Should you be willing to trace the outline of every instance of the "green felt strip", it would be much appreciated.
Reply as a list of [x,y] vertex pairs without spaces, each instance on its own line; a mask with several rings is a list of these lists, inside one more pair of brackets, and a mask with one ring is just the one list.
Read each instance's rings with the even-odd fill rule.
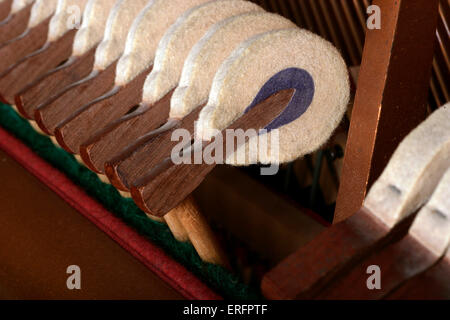
[[16,113],[14,109],[7,105],[0,103],[0,125],[14,135],[41,157],[68,176],[72,181],[81,187],[90,195],[98,201],[108,210],[114,214],[127,224],[162,248],[175,259],[200,278],[213,289],[227,299],[261,299],[260,291],[256,288],[250,287],[241,282],[239,278],[220,266],[204,263],[200,258],[191,244],[178,242],[173,236],[166,225],[150,220],[134,203],[131,199],[123,198],[112,185],[101,182],[98,176],[84,166],[79,164],[73,156],[62,149],[55,146],[49,138],[35,131],[28,122]]

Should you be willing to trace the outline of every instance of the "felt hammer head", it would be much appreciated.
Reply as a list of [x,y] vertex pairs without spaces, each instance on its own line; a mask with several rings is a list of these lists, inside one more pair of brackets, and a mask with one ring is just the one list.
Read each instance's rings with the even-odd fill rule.
[[55,13],[52,18],[50,22],[48,35],[47,42],[52,42],[57,40],[70,30],[70,22],[72,18],[71,16],[77,13],[73,9],[79,10],[79,14],[83,13],[88,0],[58,0],[58,2]]
[[450,167],[449,167],[436,188],[427,204],[421,209],[409,231],[410,234],[438,257],[442,256],[446,251],[450,243]]
[[58,0],[36,0],[32,8],[29,22],[28,23],[28,28],[30,29],[35,27],[46,19],[51,16],[55,13],[58,2]]
[[107,19],[113,7],[117,0],[89,0],[84,11],[83,15],[81,28],[78,31],[75,38],[73,48],[73,56],[81,56],[102,40],[106,25]]
[[227,18],[249,12],[263,11],[263,9],[255,4],[247,1],[235,0],[225,0],[221,1],[212,1],[189,10],[180,17],[168,30],[160,42],[156,54],[153,69],[146,81],[144,88],[144,102],[151,104],[156,102],[163,98],[169,91],[176,87],[180,79],[184,63],[191,49],[205,34],[211,26]]
[[[241,157],[230,156],[226,161],[235,165],[247,165],[253,163],[282,163],[294,160],[317,149],[326,142],[340,122],[348,105],[350,89],[347,68],[338,51],[328,42],[311,32],[296,28],[268,32],[254,37],[241,44],[224,62],[215,76],[207,105],[201,112],[196,127],[196,139],[210,140],[216,132],[225,129],[250,109],[276,92],[287,89],[296,89],[295,94],[289,105],[267,128],[268,132],[253,139],[268,138],[268,147],[266,152],[248,151],[249,144],[242,145],[238,152],[245,152],[249,156]],[[280,138],[273,146],[270,142],[275,133]],[[275,147],[279,148],[277,152],[272,152]],[[250,138],[250,144],[255,142]]]
[[120,59],[117,66],[116,79],[115,81],[117,86],[122,86],[126,84],[152,65],[159,42],[167,30],[176,20],[180,16],[186,11],[192,8],[208,1],[209,0],[152,0],[139,15],[133,24],[127,38],[124,54]]
[[404,139],[395,151],[383,173],[371,188],[365,201],[364,205],[388,226],[393,226],[405,217],[414,212],[429,198],[444,173],[450,165],[450,103],[438,109]]
[[185,62],[179,85],[174,92],[171,102],[170,118],[182,118],[188,114],[194,109],[207,101],[213,79],[220,66],[239,44],[255,35],[274,30],[295,27],[294,23],[278,15],[264,12],[254,12],[229,18],[211,27],[205,36],[194,46]]
[[11,13],[9,14],[14,14],[18,12],[34,2],[36,0],[14,0],[11,7]]
[[104,70],[112,63],[122,55],[123,53],[128,32],[133,22],[148,2],[148,0],[119,0],[113,8],[108,18],[104,35],[103,40],[99,45],[96,51],[94,69],[99,70]]

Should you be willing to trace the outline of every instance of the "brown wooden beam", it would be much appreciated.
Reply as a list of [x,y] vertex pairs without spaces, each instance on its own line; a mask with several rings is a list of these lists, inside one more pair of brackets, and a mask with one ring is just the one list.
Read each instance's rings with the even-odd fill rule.
[[400,141],[426,117],[428,92],[434,49],[439,0],[423,0],[409,1],[375,0],[374,4],[381,8],[381,30],[367,30],[362,63],[359,78],[344,161],[340,188],[337,200],[334,222],[339,222],[349,217],[360,209],[368,189],[381,173]]

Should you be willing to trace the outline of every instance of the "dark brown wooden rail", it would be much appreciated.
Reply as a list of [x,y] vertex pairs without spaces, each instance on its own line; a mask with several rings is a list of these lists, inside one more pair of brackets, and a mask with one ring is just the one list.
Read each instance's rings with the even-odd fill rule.
[[58,94],[54,96],[45,103],[36,109],[34,117],[41,129],[49,135],[54,135],[55,130],[58,125],[71,116],[80,108],[97,98],[106,93],[113,88],[114,84],[117,60],[106,69],[99,71],[93,70],[89,76],[80,81],[68,86]]
[[56,67],[69,58],[72,52],[73,43],[76,31],[72,29],[56,41],[50,43],[46,43],[42,48],[21,59],[17,62],[9,67],[4,73],[0,75],[0,93],[2,96],[4,101],[8,101],[10,104],[14,103],[15,95],[19,93],[27,84],[41,76],[46,72]]
[[98,98],[77,110],[68,118],[58,125],[55,131],[55,135],[60,145],[69,152],[79,154],[80,146],[100,130],[106,126],[111,122],[120,118],[141,102],[145,80],[153,68],[150,67],[130,82],[122,87],[116,87],[102,97]]
[[121,154],[122,151],[142,140],[141,137],[158,128],[166,122],[169,117],[170,101],[173,91],[153,105],[148,105],[143,103],[133,112],[115,121],[114,121],[82,145],[80,150],[82,158],[88,167],[96,172],[101,173],[105,173],[105,163]]
[[[8,43],[4,46],[0,48],[0,57],[2,57],[0,60],[0,75],[9,69],[8,68],[28,55],[41,48],[46,43],[49,26],[50,17],[35,27],[31,29],[27,29],[21,36]],[[6,101],[7,103],[11,103],[11,101]]]
[[33,119],[35,110],[43,104],[54,95],[58,94],[62,90],[67,86],[72,84],[86,77],[91,71],[94,63],[96,46],[80,57],[72,56],[66,63],[50,71],[29,84],[15,96],[16,106],[23,116],[29,119]]

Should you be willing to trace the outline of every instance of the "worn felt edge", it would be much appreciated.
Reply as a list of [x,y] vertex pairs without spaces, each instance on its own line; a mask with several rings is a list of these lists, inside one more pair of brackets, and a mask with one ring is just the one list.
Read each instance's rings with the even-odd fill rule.
[[27,6],[34,2],[36,0],[14,0],[12,6],[11,10],[11,14],[17,13],[19,11],[23,9]]
[[[203,299],[216,299],[220,297],[192,275],[184,266],[225,298],[230,299],[257,299],[261,298],[259,290],[243,284],[236,276],[219,266],[205,263],[201,261],[191,244],[177,242],[166,225],[152,221],[146,217],[144,213],[138,209],[132,200],[121,197],[117,190],[110,185],[101,182],[95,174],[77,162],[73,156],[60,148],[55,147],[49,138],[36,132],[25,119],[21,118],[10,106],[0,104],[0,126],[8,131],[22,141],[25,145],[0,128],[0,148],[9,154],[99,227],[159,276],[188,298]],[[167,256],[164,251],[172,257],[183,265],[178,264]],[[127,228],[119,219],[133,228]],[[147,241],[144,237],[151,240],[155,245]],[[114,214],[118,219],[109,213]]]

